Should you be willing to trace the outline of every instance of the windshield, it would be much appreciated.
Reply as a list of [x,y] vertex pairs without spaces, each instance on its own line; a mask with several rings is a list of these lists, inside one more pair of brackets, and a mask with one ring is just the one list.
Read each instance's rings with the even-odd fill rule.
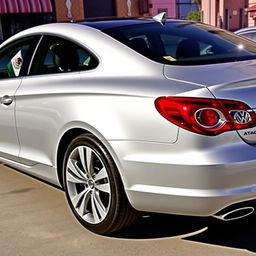
[[185,21],[167,21],[164,25],[157,23],[148,23],[124,26],[103,30],[103,31],[146,57],[161,63],[173,65],[195,65],[230,62],[243,60],[256,59],[256,43],[250,41],[227,31],[204,24]]

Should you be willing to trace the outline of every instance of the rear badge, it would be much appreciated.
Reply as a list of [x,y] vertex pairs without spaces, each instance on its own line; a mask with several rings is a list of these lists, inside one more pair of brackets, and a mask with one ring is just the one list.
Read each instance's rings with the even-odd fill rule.
[[249,112],[244,110],[238,110],[236,111],[231,111],[231,113],[230,113],[233,117],[234,121],[238,124],[246,124],[252,121],[252,120],[251,116]]

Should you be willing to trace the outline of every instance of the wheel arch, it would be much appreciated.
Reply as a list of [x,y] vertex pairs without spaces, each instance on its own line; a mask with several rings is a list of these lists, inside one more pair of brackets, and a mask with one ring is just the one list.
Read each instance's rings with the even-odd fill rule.
[[101,142],[107,150],[112,158],[118,170],[125,191],[125,185],[124,178],[121,171],[120,171],[122,167],[120,161],[119,161],[117,156],[112,148],[105,138],[99,133],[97,132],[91,131],[91,129],[87,129],[83,127],[77,127],[75,128],[70,128],[65,131],[61,137],[58,144],[57,151],[56,164],[57,162],[57,173],[59,182],[62,187],[63,187],[63,177],[62,168],[64,156],[67,148],[71,141],[78,136],[85,133],[90,134],[94,136],[99,140],[101,141]]
[[67,147],[72,140],[76,137],[84,133],[90,133],[90,132],[84,129],[80,128],[73,128],[71,129],[66,131],[61,138],[58,145],[57,154],[57,172],[60,185],[63,187],[63,178],[62,167],[64,155]]

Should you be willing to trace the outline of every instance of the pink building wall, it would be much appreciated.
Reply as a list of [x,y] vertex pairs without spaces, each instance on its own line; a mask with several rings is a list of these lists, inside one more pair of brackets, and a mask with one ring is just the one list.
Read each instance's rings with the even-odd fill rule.
[[154,16],[160,12],[167,10],[167,16],[171,18],[176,18],[176,0],[149,0],[149,7],[150,15]]
[[247,7],[245,1],[241,0],[233,0],[231,1],[225,1],[224,6],[224,12],[226,8],[227,9],[229,10],[229,29],[231,30],[235,30],[240,28],[241,18],[243,18],[243,27],[245,26],[245,19],[246,21],[245,10],[243,13],[243,17],[240,14],[240,9],[246,10],[244,9]]
[[248,22],[245,10],[247,6],[247,0],[202,0],[202,21],[211,25],[232,30],[236,30],[243,27],[247,26]]
[[202,22],[213,25],[213,26],[217,26],[217,13],[218,15],[217,6],[217,2],[219,1],[211,0],[202,0],[201,5],[202,3]]

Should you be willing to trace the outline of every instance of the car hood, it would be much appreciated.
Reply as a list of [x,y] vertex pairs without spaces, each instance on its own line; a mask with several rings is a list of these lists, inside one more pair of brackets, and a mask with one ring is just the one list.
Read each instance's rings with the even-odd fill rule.
[[[165,76],[169,79],[177,80],[204,86],[213,94],[213,96],[219,99],[226,99],[242,101],[249,105],[252,109],[256,109],[256,60],[252,60],[246,61],[219,64],[195,66],[175,66],[165,65],[164,72]],[[238,131],[239,135],[247,142],[252,144],[256,144],[256,127]]]

